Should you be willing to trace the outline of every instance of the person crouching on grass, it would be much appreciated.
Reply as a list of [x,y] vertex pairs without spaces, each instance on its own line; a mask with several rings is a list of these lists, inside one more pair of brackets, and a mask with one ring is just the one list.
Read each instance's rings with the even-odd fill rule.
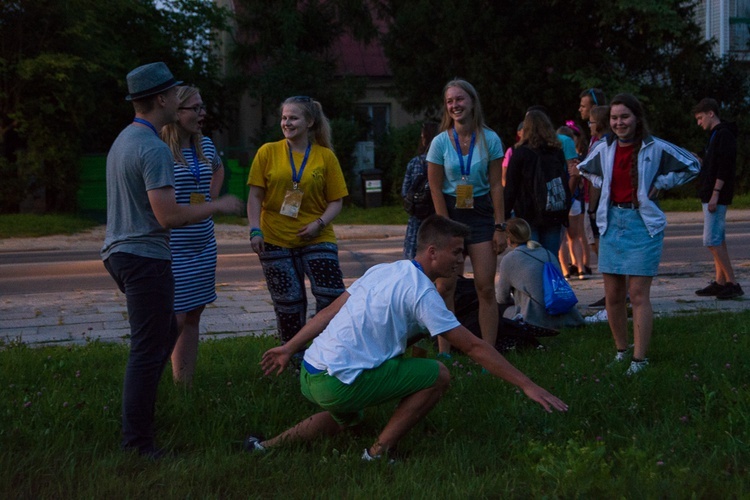
[[246,451],[261,452],[284,443],[312,440],[317,437],[334,435],[361,422],[364,409],[395,399],[400,400],[392,416],[372,446],[364,450],[362,460],[367,461],[378,458],[395,448],[400,439],[432,410],[448,388],[451,374],[442,363],[433,359],[403,357],[410,338],[418,337],[426,330],[433,337],[441,335],[493,374],[521,388],[528,397],[538,403],[547,411],[567,411],[568,405],[535,383],[512,365],[490,345],[463,327],[445,305],[434,284],[436,278],[451,278],[463,262],[464,240],[470,233],[468,226],[434,214],[425,220],[418,231],[416,259],[377,265],[370,269],[344,293],[307,323],[290,341],[263,354],[261,364],[265,374],[282,373],[288,365],[292,356],[312,341],[304,356],[300,374],[301,390],[304,396],[323,410],[267,441],[252,435],[245,439]]

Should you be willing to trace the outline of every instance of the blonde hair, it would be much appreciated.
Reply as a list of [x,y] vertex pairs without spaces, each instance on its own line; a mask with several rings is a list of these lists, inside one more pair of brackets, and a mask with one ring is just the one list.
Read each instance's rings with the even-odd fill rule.
[[[187,161],[182,152],[182,148],[180,147],[179,124],[177,121],[163,126],[160,132],[161,138],[169,147],[173,155],[175,162],[187,165]],[[197,87],[189,86],[177,86],[177,96],[181,106],[190,98],[200,92]],[[202,147],[202,137],[204,136],[200,133],[190,135],[190,144],[195,147],[199,162],[210,163],[204,154]]]
[[[472,126],[477,135],[477,144],[486,148],[484,133],[484,129],[487,128],[485,124],[482,108],[478,93],[472,84],[465,80],[456,78],[448,82],[444,87],[442,93],[444,100],[445,95],[449,88],[457,87],[465,91],[471,99],[473,104],[472,121]],[[440,125],[440,132],[448,130],[454,127],[453,119],[448,111],[447,106],[443,102],[443,113]]]
[[307,120],[314,122],[310,128],[313,142],[319,145],[327,148],[333,151],[331,125],[323,110],[321,103],[310,97],[304,96],[294,96],[286,99],[279,107],[281,113],[284,106],[292,104],[299,106]]
[[513,218],[508,221],[506,229],[507,237],[511,244],[519,246],[524,244],[531,249],[537,248],[542,245],[535,241],[531,240],[531,228],[527,221],[521,218]]

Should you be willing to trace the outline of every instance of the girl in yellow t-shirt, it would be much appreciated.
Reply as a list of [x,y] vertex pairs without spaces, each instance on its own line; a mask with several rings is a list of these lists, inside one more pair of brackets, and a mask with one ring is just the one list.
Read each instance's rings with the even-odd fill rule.
[[247,210],[250,227],[250,240],[252,248],[259,256],[277,317],[277,327],[282,344],[292,338],[306,322],[307,301],[304,280],[306,274],[310,282],[311,290],[316,299],[316,311],[322,310],[346,290],[338,259],[338,249],[331,223],[341,210],[344,198],[348,193],[340,165],[331,147],[331,128],[320,103],[305,95],[287,98],[281,105],[281,128],[285,139],[262,145],[253,161],[248,181],[249,191]]

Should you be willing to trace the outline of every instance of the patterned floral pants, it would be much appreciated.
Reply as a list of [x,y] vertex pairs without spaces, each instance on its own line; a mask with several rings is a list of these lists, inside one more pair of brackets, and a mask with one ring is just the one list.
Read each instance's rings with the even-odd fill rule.
[[274,307],[279,335],[282,344],[291,339],[306,323],[308,303],[304,280],[306,275],[310,282],[311,291],[316,300],[316,312],[326,307],[345,291],[342,272],[339,265],[337,245],[332,243],[320,243],[298,248],[284,248],[265,242],[265,251],[259,256]]

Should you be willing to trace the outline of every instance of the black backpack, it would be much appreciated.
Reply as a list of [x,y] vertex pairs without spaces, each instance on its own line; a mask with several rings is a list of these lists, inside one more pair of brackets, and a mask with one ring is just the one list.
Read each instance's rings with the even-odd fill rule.
[[528,178],[530,182],[529,190],[532,200],[529,208],[533,208],[533,214],[526,215],[533,220],[527,220],[532,226],[547,227],[561,224],[568,227],[568,215],[572,202],[572,197],[568,183],[567,165],[562,154],[559,150],[547,150],[545,151],[533,151],[537,156],[535,167]]
[[[495,347],[500,352],[505,352],[509,350],[528,348],[544,348],[537,338],[559,335],[559,331],[503,317],[504,305],[498,304],[499,321],[498,326],[497,338]],[[474,279],[458,276],[454,298],[455,306],[455,314],[460,323],[468,329],[476,336],[481,338],[481,330],[479,324],[479,302],[475,287]]]
[[427,175],[420,174],[415,179],[403,200],[403,205],[405,210],[408,214],[416,217],[421,220],[435,213],[434,207],[428,182]]

